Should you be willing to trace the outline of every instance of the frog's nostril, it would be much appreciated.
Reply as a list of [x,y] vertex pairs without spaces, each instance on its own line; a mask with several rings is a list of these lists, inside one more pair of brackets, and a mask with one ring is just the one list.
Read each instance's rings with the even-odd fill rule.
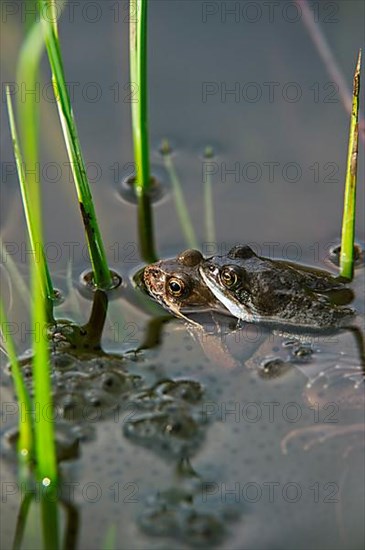
[[151,267],[146,267],[144,270],[144,275],[150,277],[156,277],[157,274],[156,269],[155,269]]
[[156,277],[156,273],[154,269],[150,267],[145,267],[143,277],[145,284],[150,285],[155,281]]

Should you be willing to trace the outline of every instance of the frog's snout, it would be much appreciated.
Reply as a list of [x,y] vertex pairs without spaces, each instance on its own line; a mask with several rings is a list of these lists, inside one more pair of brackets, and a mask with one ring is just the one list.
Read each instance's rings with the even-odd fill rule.
[[144,282],[148,291],[153,294],[159,294],[163,292],[163,282],[161,279],[161,270],[154,265],[144,267],[143,276]]
[[143,274],[143,278],[145,285],[146,283],[147,288],[151,288],[151,287],[156,279],[157,278],[157,274],[156,269],[151,266],[148,266],[144,268]]

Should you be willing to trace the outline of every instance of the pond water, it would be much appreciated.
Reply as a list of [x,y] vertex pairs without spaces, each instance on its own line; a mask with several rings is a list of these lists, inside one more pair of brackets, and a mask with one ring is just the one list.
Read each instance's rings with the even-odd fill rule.
[[[345,330],[331,334],[312,334],[309,341],[293,343],[293,336],[252,326],[236,331],[225,322],[220,334],[208,319],[204,334],[171,317],[135,288],[133,277],[143,263],[139,253],[135,206],[120,198],[121,181],[132,172],[133,157],[130,124],[131,97],[128,68],[128,29],[126,2],[82,2],[66,7],[59,26],[67,79],[72,85],[74,110],[110,264],[123,278],[123,285],[110,298],[102,343],[105,353],[55,361],[53,375],[59,414],[58,440],[63,442],[61,527],[68,535],[68,548],[179,548],[204,547],[261,549],[294,548],[364,548],[363,393],[360,340],[354,331]],[[216,2],[152,0],[149,11],[149,103],[153,171],[163,184],[164,196],[154,207],[155,238],[159,257],[173,256],[188,247],[175,212],[173,191],[159,149],[162,139],[169,139],[174,150],[172,159],[184,192],[200,250],[206,254],[226,252],[234,243],[249,243],[265,256],[288,259],[337,273],[328,251],[339,242],[349,117],[337,89],[305,27],[302,4],[291,2]],[[84,324],[90,315],[91,299],[80,290],[79,275],[89,268],[80,217],[54,104],[51,100],[48,65],[44,63],[40,82],[42,178],[46,250],[55,284],[63,293],[64,301],[56,310],[56,316]],[[28,262],[25,227],[7,123],[2,125],[1,235],[3,243],[2,293],[11,305],[10,316],[20,354],[30,347],[28,310],[9,268],[12,259],[27,284]],[[364,5],[360,1],[310,3],[315,28],[322,32],[350,88],[357,53],[364,40]],[[21,498],[13,452],[6,436],[16,424],[12,391],[2,355],[2,498],[1,546],[5,549],[12,545]],[[23,2],[14,3],[3,27],[2,82],[13,82],[22,33]],[[355,324],[361,334],[364,323],[364,268],[360,264],[351,285],[358,314]],[[215,238],[204,231],[204,182],[210,177],[214,202]],[[359,154],[357,232],[360,244],[364,231],[364,156]],[[23,548],[36,548],[41,540],[31,515]],[[209,161],[202,156],[207,145],[216,153]],[[275,359],[273,377],[264,362]],[[72,388],[74,402],[67,401]]]

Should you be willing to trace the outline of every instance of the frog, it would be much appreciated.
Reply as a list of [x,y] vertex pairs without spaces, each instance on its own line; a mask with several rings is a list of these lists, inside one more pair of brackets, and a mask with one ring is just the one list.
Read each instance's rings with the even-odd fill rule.
[[257,255],[252,248],[246,245],[234,246],[225,256],[214,256],[199,263],[199,272],[204,282],[217,299],[221,301],[234,317],[246,322],[282,325],[302,329],[334,329],[344,326],[354,318],[355,312],[351,307],[342,307],[352,300],[353,294],[344,281],[325,271],[309,268],[281,260],[274,260]]
[[[279,310],[275,312],[275,322],[283,321],[284,314],[280,309],[280,286],[283,280],[292,292],[288,297],[293,297],[291,301],[292,318],[284,317],[285,325],[292,324],[288,333],[296,332],[296,337],[301,339],[312,338],[299,328],[311,326],[317,330],[319,326],[333,329],[335,313],[339,317],[351,315],[353,311],[328,303],[329,296],[340,303],[346,303],[352,299],[352,292],[343,283],[324,271],[314,270],[282,261],[274,261],[258,257],[251,248],[244,246],[232,248],[227,256],[214,257],[205,259],[199,250],[190,249],[183,252],[173,259],[161,260],[144,268],[143,279],[148,294],[172,314],[189,322],[191,335],[203,348],[206,355],[214,362],[229,368],[238,367],[237,363],[227,348],[227,342],[230,348],[236,344],[231,340],[244,342],[247,354],[257,352],[252,347],[255,339],[241,338],[238,329],[242,328],[241,311],[236,312],[232,307],[227,288],[226,304],[222,304],[221,292],[214,295],[215,286],[211,285],[210,280],[206,285],[204,280],[206,268],[213,264],[217,257],[222,264],[245,262],[242,256],[251,258],[251,263],[246,262],[246,268],[250,267],[252,277],[257,275],[254,287],[256,291],[262,290],[259,285],[261,278],[267,284],[271,283],[276,292],[276,302]],[[309,304],[316,303],[316,311],[321,313],[320,321],[313,322],[315,314],[300,310],[302,297],[307,292]],[[214,324],[209,324],[209,338],[207,338],[206,319],[199,323],[192,319],[190,314],[210,310]],[[273,320],[261,304],[261,316],[247,315],[243,320],[266,322]],[[271,299],[271,290],[266,288],[264,298]],[[270,325],[263,325],[261,330],[270,329]],[[265,271],[265,265],[270,277],[268,281]],[[250,324],[244,323],[248,330]],[[305,282],[306,288],[301,287]],[[260,302],[258,297],[255,303]]]
[[200,251],[193,249],[189,249],[179,254],[176,258],[161,260],[156,262],[145,267],[143,273],[143,281],[148,294],[167,310],[174,315],[194,324],[197,324],[184,314],[208,312],[214,311],[230,316],[229,311],[214,294],[204,282],[200,274],[199,269],[200,264],[205,260]]
[[205,259],[199,250],[189,249],[179,254],[174,258],[160,260],[145,267],[143,273],[144,290],[165,309],[175,316],[186,322],[186,327],[191,338],[201,346],[205,355],[214,363],[221,367],[232,369],[238,366],[235,359],[227,348],[225,340],[227,335],[223,333],[222,326],[227,327],[228,332],[232,333],[236,327],[237,321],[218,299],[214,295],[205,284],[199,272],[199,266]]
[[[352,309],[342,307],[352,301],[353,293],[342,280],[325,271],[309,268],[288,262],[259,257],[249,246],[238,246],[231,249],[227,255],[204,259],[198,250],[186,250],[175,259],[163,260],[144,269],[144,281],[150,295],[177,317],[182,317],[181,312],[195,312],[211,308],[221,312],[218,302],[223,292],[226,308],[225,313],[242,319],[240,311],[232,310],[229,288],[218,279],[218,284],[224,289],[217,293],[206,273],[212,272],[211,266],[219,272],[226,265],[239,273],[247,271],[252,278],[253,289],[257,292],[263,292],[264,302],[259,301],[260,296],[252,298],[247,304],[243,320],[248,321],[247,328],[254,322],[268,319],[277,323],[278,327],[263,326],[262,337],[253,348],[248,338],[240,338],[238,323],[229,322],[229,331],[220,338],[214,333],[206,333],[206,326],[191,327],[191,319],[183,316],[189,322],[188,331],[201,346],[205,354],[212,362],[225,369],[249,368],[261,378],[269,380],[287,375],[298,369],[308,381],[304,389],[303,397],[310,406],[323,400],[325,405],[329,398],[334,401],[340,401],[342,410],[363,408],[364,369],[351,355],[331,353],[331,345],[319,348],[315,345],[318,329],[338,329],[343,321],[352,319],[355,313]],[[339,430],[332,427],[327,437],[358,432],[359,426],[345,425]],[[239,361],[232,352],[232,337],[235,341],[238,335],[238,346],[248,348],[245,358],[241,352]],[[168,286],[169,282],[182,283],[182,287]],[[316,329],[314,336],[310,334],[309,328]],[[306,329],[301,331],[293,330],[298,326]],[[286,439],[281,448],[286,452]],[[287,299],[281,304],[281,295]],[[331,388],[326,387],[331,378]],[[314,429],[313,442],[317,439]],[[359,346],[361,358],[364,354]],[[306,307],[301,310],[303,301]],[[210,294],[204,287],[205,282]],[[308,430],[310,436],[311,426]]]

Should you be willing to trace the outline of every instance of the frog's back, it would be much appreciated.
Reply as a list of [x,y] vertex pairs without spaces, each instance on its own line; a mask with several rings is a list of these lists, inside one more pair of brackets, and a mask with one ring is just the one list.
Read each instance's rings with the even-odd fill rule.
[[350,322],[354,315],[354,311],[350,308],[340,307],[336,304],[348,304],[352,298],[352,291],[341,281],[324,271],[310,268],[279,260],[274,260],[256,255],[250,247],[233,247],[228,255],[229,261],[243,269],[245,281],[241,289],[237,291],[236,295],[241,302],[247,301],[247,294],[257,319],[268,322],[279,322],[285,324],[316,328],[336,328]]

